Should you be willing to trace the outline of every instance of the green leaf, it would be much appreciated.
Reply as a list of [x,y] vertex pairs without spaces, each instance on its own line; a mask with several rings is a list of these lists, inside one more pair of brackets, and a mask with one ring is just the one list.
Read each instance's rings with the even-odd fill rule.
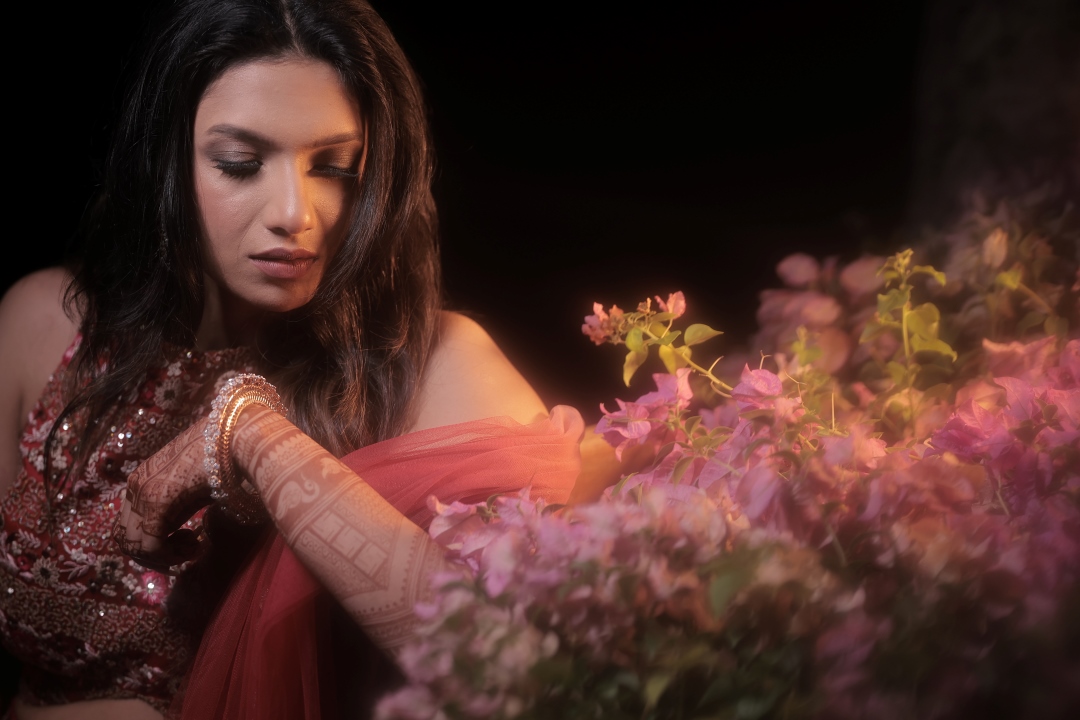
[[865,325],[862,333],[859,339],[860,344],[868,342],[887,332],[891,329],[900,327],[900,323],[889,319],[884,321],[874,320],[869,322]]
[[929,339],[937,338],[940,318],[940,313],[937,307],[931,303],[924,303],[915,308],[907,314],[907,325],[910,335],[919,336]]
[[649,332],[658,338],[662,337],[668,333],[668,327],[663,323],[654,321],[649,324],[648,328]]
[[671,672],[661,672],[648,678],[645,684],[643,692],[646,708],[650,708],[655,707],[657,703],[676,675]]
[[899,386],[906,384],[908,370],[906,366],[896,361],[890,361],[886,366],[887,371],[894,384]]
[[1067,337],[1068,331],[1068,320],[1064,317],[1052,315],[1046,318],[1044,325],[1044,329],[1047,334],[1052,336],[1055,335],[1061,338]]
[[996,277],[995,282],[1001,286],[1011,290],[1017,290],[1022,282],[1022,268],[1018,266],[1008,271],[999,273]]
[[657,348],[659,356],[669,373],[675,374],[678,369],[684,367],[688,364],[684,353],[680,352],[684,348],[673,348],[668,345],[662,345]]
[[673,470],[671,481],[673,485],[678,485],[686,471],[691,465],[695,458],[692,456],[687,456],[678,460]]
[[897,288],[878,295],[877,310],[878,314],[883,318],[888,317],[893,311],[904,307],[910,300],[910,290]]
[[650,341],[665,346],[671,345],[681,334],[681,331],[676,330],[660,335],[656,341]]
[[1016,335],[1021,336],[1033,328],[1040,326],[1044,326],[1047,319],[1047,314],[1036,311],[1030,311],[1017,323],[1016,330]]
[[953,376],[950,357],[944,355],[932,354],[925,356],[921,353],[915,353],[915,360],[921,364],[912,385],[917,389],[925,392],[934,388],[945,388],[946,399],[953,388],[949,383]]
[[735,715],[736,720],[756,720],[763,717],[771,710],[779,696],[778,691],[774,691],[768,695],[757,697],[744,697],[737,701]]
[[625,339],[625,344],[630,351],[637,353],[643,352],[645,348],[642,329],[639,327],[633,327],[628,332]]
[[944,273],[930,266],[917,265],[912,268],[911,275],[921,274],[925,274],[930,276],[942,286],[946,285],[946,277]]
[[934,353],[949,357],[954,361],[957,359],[957,354],[947,343],[935,338],[925,338],[917,335],[912,337],[911,343],[913,350],[917,353]]
[[639,473],[636,472],[631,472],[620,479],[615,485],[612,490],[612,495],[617,495],[622,492],[623,488],[629,479]]
[[686,330],[684,336],[684,342],[686,346],[696,345],[706,341],[723,333],[712,328],[704,324],[696,323],[690,325]]
[[528,671],[531,676],[543,684],[564,684],[574,680],[574,665],[572,659],[556,655],[556,656],[540,660]]
[[623,377],[625,385],[629,387],[631,379],[639,367],[646,361],[648,354],[646,351],[636,352],[632,350],[627,355],[624,362]]
[[676,445],[676,442],[668,442],[657,451],[654,461],[654,466],[657,465],[673,451]]
[[749,569],[741,567],[736,568],[718,575],[709,583],[708,591],[709,607],[714,617],[718,619],[722,617],[730,602],[746,583],[749,579],[750,573]]
[[707,450],[716,448],[718,444],[717,440],[707,433],[693,438],[691,442],[691,446],[696,454],[702,454]]
[[788,460],[794,466],[797,468],[802,465],[802,459],[793,451],[789,449],[780,449],[773,453],[770,457],[773,457]]

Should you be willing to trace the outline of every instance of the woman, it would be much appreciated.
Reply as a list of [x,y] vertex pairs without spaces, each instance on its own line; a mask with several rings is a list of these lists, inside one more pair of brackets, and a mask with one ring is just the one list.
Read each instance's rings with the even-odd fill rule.
[[[203,659],[221,656],[221,641],[237,652],[231,680],[248,683],[242,648],[252,649],[246,607],[262,614],[287,576],[304,587],[304,574],[283,541],[378,646],[391,653],[409,637],[412,607],[444,560],[422,529],[428,490],[447,500],[509,491],[530,481],[553,499],[564,499],[574,476],[579,418],[561,411],[549,419],[538,397],[476,324],[440,311],[430,151],[416,79],[382,21],[362,1],[188,0],[173,7],[145,53],[114,142],[100,198],[89,217],[81,263],[72,277],[62,270],[38,272],[13,287],[0,305],[0,424],[0,625],[6,646],[23,661],[23,681],[11,709],[20,718],[158,718],[174,701],[216,597],[210,577],[229,565],[216,560],[245,535],[241,525],[269,519],[279,531],[246,566],[217,615],[185,696],[207,701]],[[286,619],[313,602],[302,589],[282,599]],[[280,391],[283,407],[267,381],[225,382],[243,372],[259,372]],[[203,534],[194,512],[213,499]],[[306,624],[291,626],[303,656]],[[486,447],[478,470],[474,448]]]

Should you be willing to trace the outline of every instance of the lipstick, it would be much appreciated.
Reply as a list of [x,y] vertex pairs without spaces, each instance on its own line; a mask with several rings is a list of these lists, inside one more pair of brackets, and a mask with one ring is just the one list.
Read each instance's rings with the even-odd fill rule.
[[265,252],[250,256],[251,261],[264,273],[268,276],[277,279],[296,279],[302,277],[312,266],[316,258],[315,253],[301,249],[293,249],[275,248]]

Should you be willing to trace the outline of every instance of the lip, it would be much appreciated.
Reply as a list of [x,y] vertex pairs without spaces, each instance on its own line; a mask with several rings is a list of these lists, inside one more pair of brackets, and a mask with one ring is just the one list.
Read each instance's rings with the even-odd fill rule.
[[250,256],[253,260],[265,260],[291,262],[302,260],[314,259],[317,255],[313,252],[308,250],[301,249],[274,248],[264,252]]
[[248,257],[263,273],[272,278],[279,279],[296,279],[301,277],[311,269],[317,257],[313,252],[301,249],[293,249],[276,248]]

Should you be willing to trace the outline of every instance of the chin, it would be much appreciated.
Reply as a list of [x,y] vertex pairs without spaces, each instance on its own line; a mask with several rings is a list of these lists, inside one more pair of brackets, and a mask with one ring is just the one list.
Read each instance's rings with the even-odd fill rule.
[[243,298],[247,304],[264,312],[279,314],[287,313],[301,308],[309,303],[315,294],[315,290],[300,292],[284,288],[274,288],[275,292],[263,292],[256,295]]

